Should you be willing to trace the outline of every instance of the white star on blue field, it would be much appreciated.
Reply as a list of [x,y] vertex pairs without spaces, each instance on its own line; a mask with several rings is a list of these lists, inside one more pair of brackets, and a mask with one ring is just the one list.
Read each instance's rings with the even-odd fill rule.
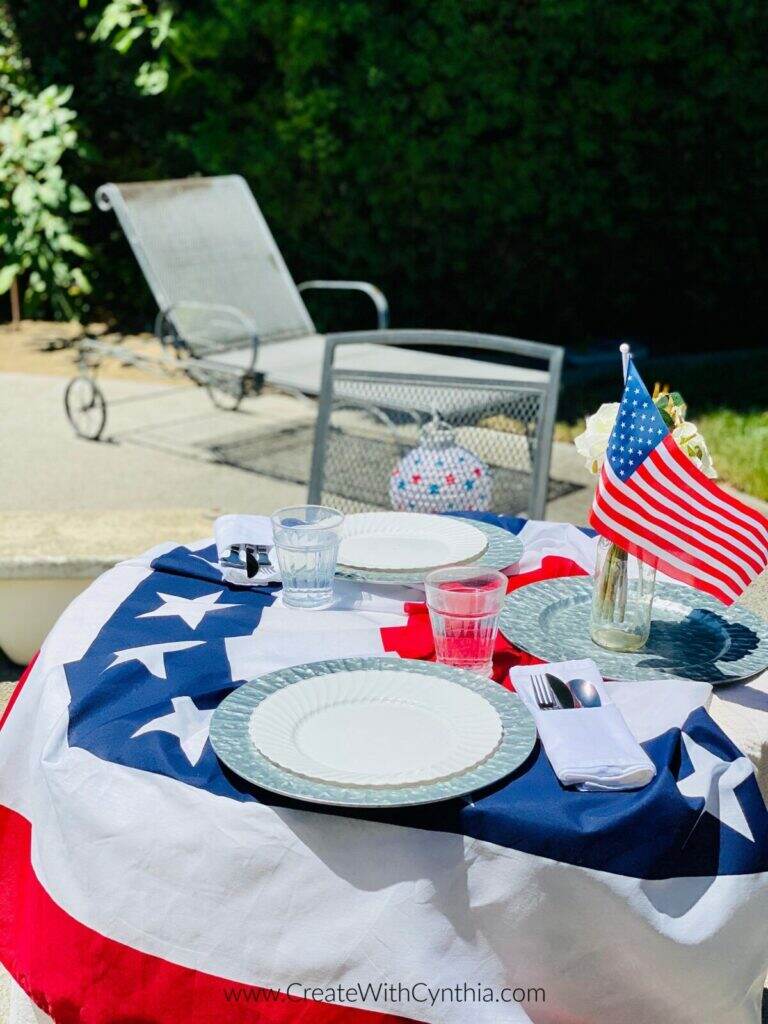
[[628,478],[646,457],[669,432],[661,416],[637,371],[630,360],[625,390],[608,446],[608,460],[615,474],[622,479]]

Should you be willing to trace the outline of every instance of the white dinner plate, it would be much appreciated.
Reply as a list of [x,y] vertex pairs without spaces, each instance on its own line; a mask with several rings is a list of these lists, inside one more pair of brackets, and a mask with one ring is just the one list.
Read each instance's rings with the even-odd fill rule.
[[253,710],[249,725],[250,740],[269,761],[294,773],[317,781],[360,786],[405,786],[431,782],[461,773],[481,763],[497,749],[502,737],[502,722],[496,710],[484,697],[449,680],[427,673],[407,673],[386,668],[340,671],[299,681],[270,695]]
[[487,537],[468,521],[444,516],[399,512],[355,513],[346,517],[342,526],[338,560],[339,565],[359,569],[412,572],[472,561],[481,556],[488,545]]
[[[210,724],[210,743],[226,769],[255,786],[261,802],[269,801],[271,793],[283,798],[332,807],[380,809],[411,807],[459,798],[497,784],[526,763],[535,745],[536,729],[531,714],[517,695],[479,675],[440,664],[387,657],[341,658],[294,666],[267,674],[235,688],[216,709]],[[375,672],[380,670],[400,674],[407,678],[426,675],[448,681],[482,697],[495,709],[502,723],[502,735],[498,746],[488,757],[469,769],[436,781],[411,785],[367,786],[331,783],[306,777],[281,767],[264,756],[252,740],[250,726],[254,711],[272,695],[305,680],[318,680],[325,676],[358,671]]]

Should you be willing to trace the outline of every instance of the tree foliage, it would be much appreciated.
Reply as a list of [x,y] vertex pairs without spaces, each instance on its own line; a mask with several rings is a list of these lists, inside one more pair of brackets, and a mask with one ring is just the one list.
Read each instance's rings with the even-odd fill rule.
[[63,316],[70,317],[77,311],[80,298],[89,292],[89,284],[81,265],[88,255],[87,247],[74,235],[71,224],[72,216],[82,213],[91,206],[82,191],[64,177],[61,159],[76,147],[77,134],[73,124],[76,115],[68,106],[73,88],[50,85],[38,92],[32,85],[28,68],[20,52],[9,13],[4,5],[0,5],[0,250],[4,258],[0,271],[0,294],[7,292],[18,277],[26,283],[25,310],[33,314],[47,305]]
[[[176,61],[184,63],[183,51],[174,46],[176,34],[172,26],[174,9],[167,3],[160,3],[155,11],[140,0],[111,0],[102,11],[93,33],[92,40],[107,42],[119,54],[125,54],[140,39],[148,39],[152,49],[159,52],[153,59],[143,61],[137,70],[134,81],[142,95],[157,95],[167,88],[169,81],[169,49]],[[82,8],[88,7],[88,0],[79,0]]]
[[[762,0],[454,0],[191,0],[180,3],[124,0],[48,5],[42,0],[16,0],[25,47],[48,80],[74,81],[90,158],[77,178],[90,188],[103,181],[235,172],[247,176],[295,276],[367,277],[383,286],[391,299],[395,323],[485,329],[571,343],[602,336],[640,335],[665,344],[741,344],[762,339],[763,242],[768,230],[768,10]],[[93,217],[89,235],[99,254],[96,284],[99,299],[120,314],[126,311],[136,273],[111,224]],[[37,37],[43,17],[60,42],[52,49]]]

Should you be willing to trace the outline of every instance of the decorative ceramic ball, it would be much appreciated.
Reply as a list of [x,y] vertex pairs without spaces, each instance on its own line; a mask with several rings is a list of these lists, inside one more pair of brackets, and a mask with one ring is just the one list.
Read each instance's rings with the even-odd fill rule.
[[432,513],[455,511],[489,511],[492,498],[492,475],[488,466],[471,451],[457,444],[452,429],[436,420],[423,428],[418,446],[405,454],[393,469],[389,486],[389,496],[393,510]]

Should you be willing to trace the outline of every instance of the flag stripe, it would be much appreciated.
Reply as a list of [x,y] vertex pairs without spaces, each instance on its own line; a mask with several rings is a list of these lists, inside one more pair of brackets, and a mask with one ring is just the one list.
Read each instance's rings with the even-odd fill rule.
[[[698,529],[692,530],[689,518],[658,503],[655,498],[653,483],[638,475],[640,470],[636,471],[629,480],[619,480],[609,465],[606,469],[603,479],[607,486],[612,486],[611,495],[640,517],[640,523],[648,523],[653,526],[655,537],[659,544],[664,540],[669,540],[670,551],[683,557],[687,554],[691,555],[707,568],[711,567],[713,558],[724,563],[724,567],[739,574],[744,586],[748,586],[755,573],[754,568],[718,540],[707,535],[703,536]],[[652,454],[642,465],[646,466],[654,459]],[[726,572],[727,578],[730,579],[730,572]]]
[[755,538],[764,556],[768,555],[768,523],[760,513],[750,508],[736,498],[719,489],[701,473],[691,460],[681,451],[670,435],[666,439],[659,453],[667,465],[676,475],[676,480],[693,494],[697,501],[703,500],[713,506],[717,512],[724,513],[731,519],[735,519],[748,529]]
[[601,535],[636,557],[680,582],[708,593],[726,605],[732,604],[734,600],[721,589],[702,579],[691,571],[670,562],[662,555],[651,553],[645,540],[640,541],[629,538],[621,528],[615,529],[610,520],[603,518],[602,510],[595,504],[589,514],[589,522]]
[[698,557],[679,545],[679,540],[662,528],[649,529],[640,521],[633,520],[626,515],[626,503],[623,498],[617,499],[610,491],[610,479],[605,466],[596,495],[596,500],[604,516],[611,521],[614,529],[622,533],[635,544],[646,549],[650,554],[667,559],[673,565],[677,565],[680,571],[700,576],[721,591],[731,594],[731,601],[740,593],[727,574],[709,562]]
[[663,559],[680,573],[684,573],[690,581],[698,577],[716,590],[718,596],[728,594],[729,603],[737,596],[737,592],[728,581],[710,573],[708,564],[703,570],[698,562],[684,552],[668,548],[654,532],[647,530],[642,524],[623,514],[620,505],[616,509],[615,502],[606,494],[602,481],[595,496],[595,503],[602,522],[607,523],[614,533],[624,538],[622,545],[632,544],[637,550],[638,556],[643,555],[644,560]]
[[[676,506],[670,509],[665,503],[667,495],[653,481],[647,473],[649,466],[644,466],[635,473],[632,480],[628,482],[627,487],[630,492],[642,497],[642,501],[649,506],[648,515],[659,516],[669,529],[694,543],[700,540],[702,549],[707,546],[715,552],[715,556],[731,563],[733,568],[744,584],[748,586],[759,567],[727,540],[722,537],[714,528],[702,525],[693,515],[689,516],[683,508]],[[669,500],[674,502],[674,496],[670,496]]]
[[655,499],[666,502],[664,508],[691,527],[709,531],[734,548],[747,560],[754,570],[760,571],[760,562],[761,554],[757,545],[738,530],[734,528],[718,513],[708,514],[703,510],[703,506],[679,491],[674,491],[667,476],[655,460],[649,459],[637,469],[630,483],[638,476],[652,486]]
[[751,580],[751,567],[745,562],[725,544],[709,532],[697,527],[696,544],[691,538],[691,524],[686,519],[659,503],[643,478],[638,480],[639,469],[628,482],[617,481],[609,469],[607,485],[619,493],[615,495],[644,521],[657,527],[659,535],[663,536],[667,533],[678,538],[679,550],[693,554],[710,552],[712,556],[721,560],[732,568],[747,586]]
[[[4,897],[0,902],[0,958],[35,1003],[55,1020],[85,1020],[97,1022],[144,1021],[154,1024],[177,1024],[181,1021],[201,1024],[299,1024],[414,1024],[411,1018],[371,1009],[288,996],[263,987],[238,983],[149,954],[108,937],[82,923],[54,901],[38,879],[31,861],[31,826],[15,812],[0,805],[0,854],[3,863]],[[141,980],[136,984],[126,984],[127,979]]]
[[606,518],[600,509],[590,515],[590,521],[601,534],[639,559],[690,587],[702,590],[726,605],[731,605],[734,600],[732,594],[721,586],[710,582],[685,563],[671,561],[668,556],[657,548],[652,552],[646,539],[628,536],[625,531],[612,520]]
[[650,556],[663,559],[691,578],[699,576],[722,593],[729,593],[731,601],[738,595],[738,590],[733,584],[729,576],[710,564],[667,542],[657,529],[649,529],[635,517],[627,514],[623,503],[615,501],[607,492],[604,486],[600,486],[599,505],[603,518],[611,523],[614,530],[624,535],[641,550],[646,550]]

